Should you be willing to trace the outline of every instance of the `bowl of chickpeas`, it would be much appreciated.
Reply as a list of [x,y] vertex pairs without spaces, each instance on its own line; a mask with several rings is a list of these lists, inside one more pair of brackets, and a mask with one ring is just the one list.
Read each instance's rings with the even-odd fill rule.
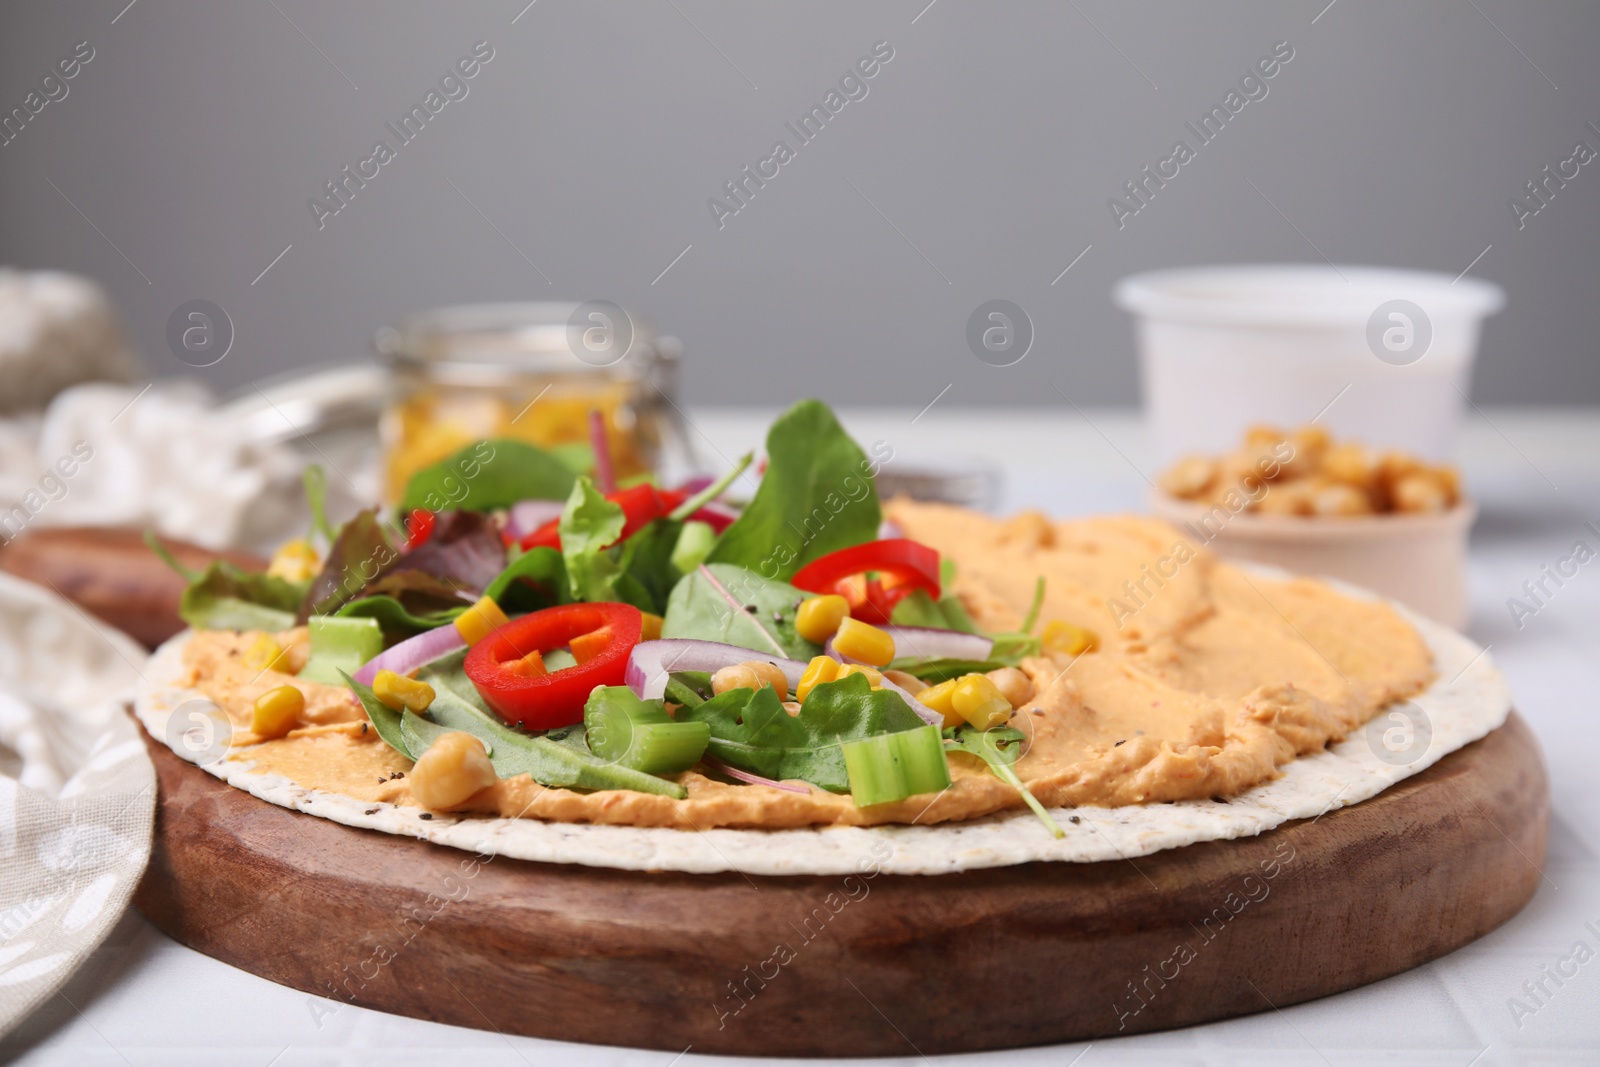
[[1459,475],[1454,467],[1430,463],[1399,450],[1376,450],[1354,441],[1336,441],[1314,423],[1287,432],[1272,426],[1252,426],[1240,447],[1223,455],[1187,455],[1160,474],[1149,501],[1154,513],[1178,527],[1189,540],[1228,558],[1272,565],[1300,574],[1331,577],[1373,590],[1447,625],[1460,628],[1468,614],[1465,574],[1467,539],[1476,508],[1462,493]]

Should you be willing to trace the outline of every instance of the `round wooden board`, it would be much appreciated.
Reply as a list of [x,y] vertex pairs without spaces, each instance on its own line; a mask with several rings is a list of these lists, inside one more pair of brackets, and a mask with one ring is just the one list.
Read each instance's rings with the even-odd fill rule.
[[458,1025],[564,1040],[717,1053],[796,1056],[921,1055],[1051,1043],[1175,1027],[1281,1007],[1368,983],[1445,954],[1505,922],[1528,901],[1540,880],[1549,816],[1548,782],[1536,741],[1515,714],[1502,729],[1366,802],[1245,839],[1204,843],[1132,860],[1089,864],[1041,863],[939,876],[761,877],[636,872],[499,859],[480,863],[466,852],[337,824],[271,805],[225,785],[149,740],[160,787],[154,854],[135,903],[154,924],[187,946],[281,984],[332,998],[312,1001],[312,1011],[336,1011],[337,1001]]

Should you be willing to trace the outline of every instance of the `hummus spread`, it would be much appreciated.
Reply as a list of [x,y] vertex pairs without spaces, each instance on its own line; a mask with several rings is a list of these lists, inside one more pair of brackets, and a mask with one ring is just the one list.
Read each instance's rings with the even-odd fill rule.
[[[981,628],[994,632],[1019,629],[1040,575],[1047,580],[1041,619],[1069,622],[1096,632],[1100,647],[1075,658],[1049,652],[1021,663],[1037,694],[1010,719],[1028,738],[1016,772],[1046,806],[1120,805],[1235,795],[1275,775],[1278,766],[1351,733],[1387,703],[1421,692],[1433,679],[1432,656],[1419,634],[1386,604],[1350,598],[1315,580],[1266,581],[1219,561],[1160,522],[1128,517],[1053,522],[1032,511],[1005,521],[947,506],[895,501],[885,511],[907,536],[932,546],[958,567],[952,589]],[[233,756],[302,785],[372,802],[414,806],[405,777],[411,763],[380,740],[347,690],[244,667],[243,654],[257,635],[202,631],[185,647],[186,679],[222,707],[236,728]],[[680,775],[686,800],[619,790],[584,793],[542,786],[525,776],[498,781],[457,810],[488,815],[644,826],[782,828],[827,824],[930,823],[968,819],[1021,805],[1020,796],[972,756],[951,756],[951,789],[861,810],[849,798],[811,787],[806,795],[759,786],[724,784],[692,770]],[[305,725],[278,740],[263,740],[248,733],[252,704],[264,691],[288,683],[306,694]],[[304,629],[277,635],[293,667],[304,663]]]

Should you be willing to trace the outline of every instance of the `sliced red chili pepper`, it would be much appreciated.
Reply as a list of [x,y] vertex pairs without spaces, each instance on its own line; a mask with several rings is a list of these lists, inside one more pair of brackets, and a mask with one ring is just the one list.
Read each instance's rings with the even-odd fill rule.
[[[513,620],[472,645],[464,664],[465,673],[492,709],[508,723],[532,730],[545,730],[582,722],[585,703],[595,687],[623,685],[628,657],[641,638],[642,616],[638,608],[622,603],[578,603],[548,608]],[[589,653],[581,664],[540,675],[522,665],[531,652],[544,654],[583,638]],[[608,636],[602,647],[595,648],[597,632]]]
[[[649,484],[641,484],[607,494],[605,499],[622,507],[625,521],[619,540],[626,540],[652,521],[665,516],[687,499],[689,494],[681,490],[661,490]],[[521,546],[525,551],[535,547],[550,547],[560,550],[559,519],[552,519],[522,539]],[[690,518],[706,522],[719,532],[732,521],[729,516],[703,509]]]
[[894,606],[912,592],[921,588],[936,600],[941,596],[939,554],[934,549],[909,539],[897,538],[874,541],[833,552],[807,564],[791,580],[795,587],[812,593],[844,595],[850,603],[852,617],[877,625],[888,625]]
[[406,518],[407,550],[414,550],[429,540],[435,529],[437,518],[434,512],[424,509],[413,509]]

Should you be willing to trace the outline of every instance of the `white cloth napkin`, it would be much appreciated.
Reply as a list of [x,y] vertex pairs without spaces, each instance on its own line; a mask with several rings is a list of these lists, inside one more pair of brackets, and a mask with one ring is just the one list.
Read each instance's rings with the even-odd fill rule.
[[126,907],[150,856],[155,800],[154,771],[136,727],[123,709],[123,697],[140,673],[145,654],[129,637],[93,620],[49,591],[0,573],[0,1037],[53,994],[104,939]]

